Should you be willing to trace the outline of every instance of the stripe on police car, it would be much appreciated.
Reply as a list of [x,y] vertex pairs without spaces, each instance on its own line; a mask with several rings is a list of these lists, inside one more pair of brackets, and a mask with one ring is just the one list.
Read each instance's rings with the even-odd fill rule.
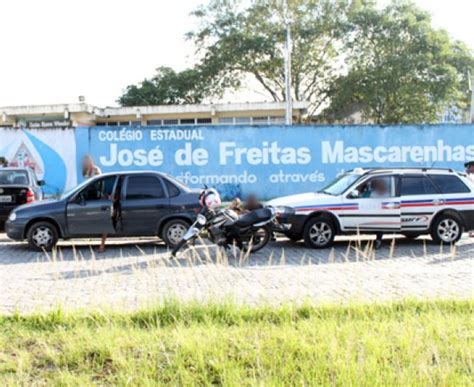
[[394,217],[398,217],[401,215],[395,214],[354,214],[341,214],[338,216],[343,217],[378,217],[388,217],[386,218]]
[[304,212],[309,211],[318,210],[322,209],[335,211],[340,210],[358,210],[358,204],[346,203],[343,203],[339,204],[334,204],[312,205],[295,207],[296,211]]

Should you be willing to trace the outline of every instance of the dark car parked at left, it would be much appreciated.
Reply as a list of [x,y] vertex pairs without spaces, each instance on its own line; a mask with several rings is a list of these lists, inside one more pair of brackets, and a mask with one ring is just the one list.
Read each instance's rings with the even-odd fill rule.
[[110,237],[151,236],[159,236],[170,248],[177,244],[195,219],[199,204],[200,191],[192,190],[170,176],[156,172],[141,172],[125,172],[105,174],[91,178],[57,200],[49,200],[18,208],[12,211],[6,223],[6,231],[9,238],[16,240],[27,240],[31,247],[39,250],[52,248],[60,238],[65,239],[87,237],[97,237],[105,233]]
[[3,228],[5,222],[10,212],[17,207],[21,205],[38,201],[43,199],[43,192],[41,187],[45,182],[38,180],[34,172],[31,168],[22,168],[10,167],[8,168],[0,168],[0,229]]

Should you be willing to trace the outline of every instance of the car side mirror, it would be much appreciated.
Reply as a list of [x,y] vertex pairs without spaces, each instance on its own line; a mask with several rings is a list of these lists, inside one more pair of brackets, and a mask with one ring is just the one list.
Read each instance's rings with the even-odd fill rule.
[[44,180],[39,180],[38,183],[39,186],[44,186],[46,184]]
[[348,198],[355,199],[353,198],[358,198],[360,195],[359,191],[356,189],[352,191],[351,191],[348,196]]

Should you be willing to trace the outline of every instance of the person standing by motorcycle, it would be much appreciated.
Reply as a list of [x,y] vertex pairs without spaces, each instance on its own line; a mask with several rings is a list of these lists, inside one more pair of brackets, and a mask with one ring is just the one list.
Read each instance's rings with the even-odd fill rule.
[[256,196],[257,195],[251,194],[249,195],[248,195],[244,208],[244,210],[248,212],[264,208],[263,204],[260,203]]

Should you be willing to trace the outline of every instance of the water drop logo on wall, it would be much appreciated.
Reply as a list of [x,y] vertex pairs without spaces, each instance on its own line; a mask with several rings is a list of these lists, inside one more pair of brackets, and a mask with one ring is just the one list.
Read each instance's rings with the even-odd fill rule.
[[11,160],[10,165],[14,167],[28,167],[34,170],[37,176],[43,175],[43,171],[41,167],[41,163],[34,159],[33,153],[23,141],[16,151],[12,159]]

